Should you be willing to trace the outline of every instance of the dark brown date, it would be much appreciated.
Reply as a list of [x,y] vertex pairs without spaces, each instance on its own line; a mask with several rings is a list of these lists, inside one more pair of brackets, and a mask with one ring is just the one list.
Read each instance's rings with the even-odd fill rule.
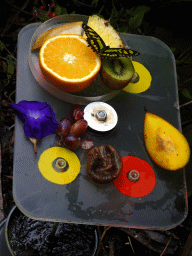
[[108,183],[110,182],[117,177],[122,169],[123,166],[121,158],[117,151],[110,145],[103,145],[99,147],[94,147],[88,151],[86,169],[87,173],[95,182],[100,183]]

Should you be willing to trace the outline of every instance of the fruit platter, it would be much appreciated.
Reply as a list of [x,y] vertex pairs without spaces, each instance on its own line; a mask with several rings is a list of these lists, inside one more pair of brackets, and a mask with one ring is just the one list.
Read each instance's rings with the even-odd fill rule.
[[[104,36],[98,37],[93,23],[89,22],[90,17],[79,15],[65,15],[52,19],[42,24],[37,23],[29,25],[22,29],[18,38],[18,65],[16,95],[16,104],[10,104],[16,113],[13,186],[13,195],[18,208],[26,215],[31,218],[43,220],[132,228],[169,229],[174,227],[181,223],[187,215],[187,197],[184,167],[190,157],[190,150],[185,138],[180,131],[181,127],[177,86],[175,62],[174,56],[168,47],[158,39],[149,37],[122,33],[120,37],[122,45],[109,46],[105,45]],[[87,51],[93,51],[95,60],[101,59],[100,69],[93,81],[86,74],[86,83],[90,81],[88,87],[78,91],[70,90],[84,85],[83,80],[77,79],[74,86],[71,78],[69,87],[69,80],[56,75],[47,67],[55,57],[55,50],[51,56],[45,54],[50,44],[55,45],[56,40],[68,40],[74,39],[74,34],[61,35],[60,27],[66,24],[68,30],[72,22],[76,23],[78,29],[81,21],[81,32],[88,37],[79,41],[79,35],[75,37],[79,43],[87,41],[88,46],[80,45],[80,49]],[[66,46],[64,60],[72,62],[71,56]],[[123,78],[113,77],[113,69],[120,70]],[[106,29],[111,27],[109,22],[105,21]],[[80,63],[84,65],[90,61],[86,59]],[[60,64],[50,64],[57,68]],[[139,80],[133,76],[137,73]],[[37,48],[33,49],[37,42]],[[57,43],[57,49],[61,46]]]
[[[82,22],[86,23],[88,20],[88,16],[82,15],[62,15],[48,21],[38,26],[30,41],[29,58],[29,63],[31,71],[39,85],[53,95],[58,98],[67,101],[67,102],[85,104],[89,102],[98,100],[103,101],[111,99],[119,93],[119,91],[113,91],[103,85],[99,76],[97,77],[89,87],[82,91],[71,94],[66,92],[57,90],[57,88],[53,87],[52,84],[43,77],[39,64],[39,52],[40,46],[35,44],[35,43],[40,35],[48,30],[50,30],[68,23],[71,24],[72,22],[75,23],[81,22],[80,24],[77,24],[77,31],[76,33],[80,34],[81,32]],[[68,31],[68,28],[66,33],[73,33]]]

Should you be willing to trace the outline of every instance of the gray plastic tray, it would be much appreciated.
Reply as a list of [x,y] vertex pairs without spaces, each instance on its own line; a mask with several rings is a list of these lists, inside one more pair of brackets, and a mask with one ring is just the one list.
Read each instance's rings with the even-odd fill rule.
[[[150,72],[152,76],[152,85],[146,92],[139,94],[132,94],[122,91],[115,97],[107,102],[115,109],[118,115],[118,123],[115,129],[111,132],[101,136],[88,130],[86,136],[94,139],[96,146],[107,144],[114,146],[121,156],[136,156],[145,160],[152,166],[156,176],[156,185],[153,191],[146,196],[139,198],[133,198],[121,194],[113,184],[103,185],[94,185],[88,178],[85,171],[86,153],[81,150],[75,151],[81,161],[81,171],[77,178],[71,183],[67,185],[59,185],[51,183],[43,177],[38,169],[38,159],[44,150],[57,145],[58,136],[54,134],[50,135],[39,141],[37,155],[34,154],[33,147],[29,139],[25,137],[21,123],[16,117],[15,124],[15,140],[14,159],[13,192],[15,201],[20,210],[31,218],[46,220],[102,225],[120,226],[130,228],[170,229],[181,223],[187,215],[187,200],[184,170],[173,172],[162,169],[153,162],[146,151],[143,138],[144,107],[167,120],[176,127],[181,129],[180,120],[180,113],[177,107],[179,105],[178,97],[175,62],[173,54],[165,44],[156,38],[136,35],[121,34],[124,41],[133,49],[142,53],[135,60],[144,65]],[[51,105],[56,115],[56,119],[59,120],[64,117],[69,117],[69,111],[72,104],[58,99],[43,90],[31,73],[28,60],[30,43],[31,39],[39,24],[31,24],[22,29],[19,34],[18,43],[17,79],[16,102],[23,100],[34,100],[46,102]]]

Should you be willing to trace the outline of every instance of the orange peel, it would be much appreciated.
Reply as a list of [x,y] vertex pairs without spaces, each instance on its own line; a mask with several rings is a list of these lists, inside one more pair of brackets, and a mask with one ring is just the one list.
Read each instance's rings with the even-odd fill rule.
[[[52,147],[50,148],[45,150],[40,156],[38,163],[38,167],[40,171],[44,178],[51,182],[61,185],[68,184],[75,180],[78,175],[80,171],[81,165],[79,160],[76,154],[70,150],[66,148],[58,147]],[[68,169],[65,171],[58,171],[54,166],[54,162],[58,159],[65,159],[68,164]]]

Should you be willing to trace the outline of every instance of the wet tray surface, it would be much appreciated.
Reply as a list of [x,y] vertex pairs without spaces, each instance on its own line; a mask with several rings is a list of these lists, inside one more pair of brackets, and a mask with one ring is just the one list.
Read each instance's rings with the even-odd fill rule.
[[[174,57],[168,47],[158,39],[144,36],[121,34],[123,40],[133,49],[140,52],[140,56],[132,59],[144,65],[150,72],[152,76],[152,85],[146,92],[139,94],[130,94],[123,91],[107,102],[115,109],[118,115],[118,123],[113,131],[101,136],[90,131],[86,132],[86,137],[93,138],[96,146],[110,144],[118,151],[121,156],[135,156],[145,160],[153,168],[156,178],[156,184],[152,192],[145,196],[136,198],[126,196],[117,190],[113,183],[105,185],[96,185],[87,177],[85,169],[86,163],[86,153],[80,149],[75,151],[81,163],[81,171],[75,180],[67,185],[58,185],[50,182],[43,177],[38,168],[38,161],[41,154],[50,147],[58,146],[57,142],[59,138],[56,134],[50,135],[39,141],[36,156],[34,153],[32,144],[24,134],[22,124],[16,117],[15,134],[14,167],[13,184],[13,192],[15,201],[20,210],[29,217],[37,219],[99,225],[106,225],[138,228],[169,229],[181,223],[187,215],[187,209],[186,188],[184,170],[173,172],[162,169],[151,160],[145,148],[143,135],[144,107],[149,111],[162,117],[180,129],[180,113],[176,107],[178,100],[176,74]],[[36,23],[27,26],[20,31],[18,39],[18,54],[16,99],[17,103],[22,100],[47,102],[54,109],[57,121],[64,117],[69,117],[69,111],[72,104],[58,99],[44,91],[32,75],[28,61],[30,41],[35,31],[40,24]]]

